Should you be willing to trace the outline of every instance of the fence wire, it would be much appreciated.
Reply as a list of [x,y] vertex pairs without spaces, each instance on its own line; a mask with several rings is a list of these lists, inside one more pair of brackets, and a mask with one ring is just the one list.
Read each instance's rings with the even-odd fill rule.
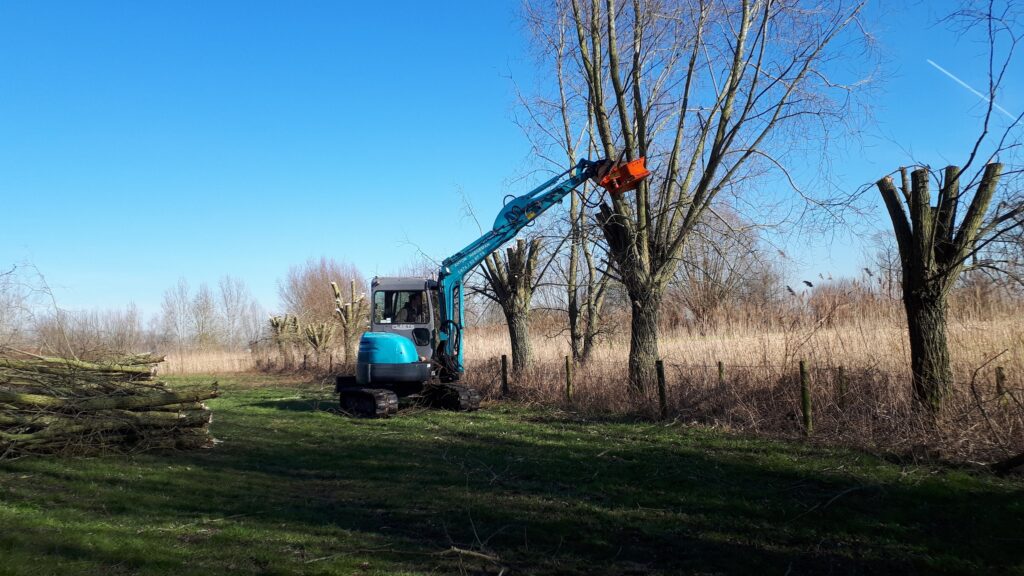
[[[569,381],[563,363],[540,362],[520,373],[506,375],[510,397],[519,401],[544,403],[590,414],[631,414],[643,418],[671,420],[760,433],[827,438],[844,443],[912,452],[918,446],[932,446],[956,459],[995,457],[1024,449],[1024,391],[1017,377],[995,367],[976,373],[970,382],[958,382],[946,398],[946,408],[940,418],[923,413],[914,401],[909,373],[896,374],[875,368],[807,364],[802,378],[799,361],[788,364],[713,364],[664,361],[664,394],[652,386],[638,389],[629,385],[627,361],[594,360],[572,368]],[[489,399],[501,398],[502,376],[500,357],[471,362],[467,368],[467,383],[476,387]]]

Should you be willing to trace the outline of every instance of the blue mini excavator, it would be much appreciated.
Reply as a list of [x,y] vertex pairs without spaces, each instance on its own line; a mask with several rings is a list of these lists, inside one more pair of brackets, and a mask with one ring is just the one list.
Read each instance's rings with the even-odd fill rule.
[[355,376],[338,376],[336,386],[342,411],[359,417],[387,417],[398,410],[400,396],[411,397],[423,405],[452,410],[476,410],[480,404],[479,394],[471,388],[457,383],[464,371],[462,342],[463,330],[463,282],[465,275],[532,221],[590,178],[614,195],[635,189],[648,174],[643,157],[629,162],[581,160],[572,168],[523,195],[509,198],[495,220],[492,229],[458,252],[442,262],[436,279],[404,277],[375,277],[372,282],[370,330],[360,337]]

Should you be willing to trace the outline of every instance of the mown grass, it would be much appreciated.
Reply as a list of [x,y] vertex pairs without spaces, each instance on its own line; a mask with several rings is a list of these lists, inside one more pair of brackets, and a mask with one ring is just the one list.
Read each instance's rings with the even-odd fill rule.
[[[583,420],[562,412],[498,404],[471,415],[410,409],[386,421],[353,420],[338,415],[329,388],[287,386],[263,375],[222,378],[223,397],[209,403],[215,411],[214,435],[224,442],[208,451],[65,459],[30,458],[0,463],[0,574],[387,574],[515,574],[834,573],[1024,573],[1024,484],[962,469],[907,468],[867,454],[806,444],[743,438],[705,429],[621,420]],[[449,551],[453,547],[485,554],[494,560]],[[179,386],[209,379],[177,378]]]

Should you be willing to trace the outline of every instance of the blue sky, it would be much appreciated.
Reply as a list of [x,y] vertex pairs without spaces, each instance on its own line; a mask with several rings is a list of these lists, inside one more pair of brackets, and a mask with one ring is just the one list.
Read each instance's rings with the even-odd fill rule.
[[[417,260],[417,249],[440,259],[476,237],[476,225],[462,216],[462,191],[488,223],[506,193],[524,191],[518,182],[531,162],[527,140],[512,121],[516,95],[511,78],[527,89],[537,80],[517,2],[391,2],[385,7],[349,2],[53,2],[0,0],[0,196],[6,217],[0,230],[0,266],[31,260],[45,275],[66,308],[115,307],[134,300],[144,311],[156,312],[163,291],[183,276],[193,285],[229,274],[243,278],[265,306],[276,306],[276,284],[291,265],[322,255],[352,261],[369,276],[393,272]],[[977,61],[983,47],[962,41],[943,26],[928,26],[948,10],[940,2],[873,7],[880,47],[887,61],[874,106],[875,123],[833,160],[843,184],[852,188],[874,180],[908,160],[893,139],[934,165],[961,158],[981,111],[977,98],[925,63],[929,58],[979,88],[986,78]],[[841,233],[831,247],[809,248],[826,240],[800,239],[786,251],[799,258],[794,275],[854,274],[861,255],[855,239]],[[1019,66],[1001,104],[1016,113],[1024,104]]]

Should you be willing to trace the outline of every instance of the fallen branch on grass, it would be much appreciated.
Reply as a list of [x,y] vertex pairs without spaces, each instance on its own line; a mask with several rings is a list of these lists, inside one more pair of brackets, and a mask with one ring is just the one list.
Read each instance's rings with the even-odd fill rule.
[[488,561],[500,565],[502,561],[498,557],[479,552],[464,549],[453,546],[440,554],[442,555],[458,555],[464,557],[468,557]]

